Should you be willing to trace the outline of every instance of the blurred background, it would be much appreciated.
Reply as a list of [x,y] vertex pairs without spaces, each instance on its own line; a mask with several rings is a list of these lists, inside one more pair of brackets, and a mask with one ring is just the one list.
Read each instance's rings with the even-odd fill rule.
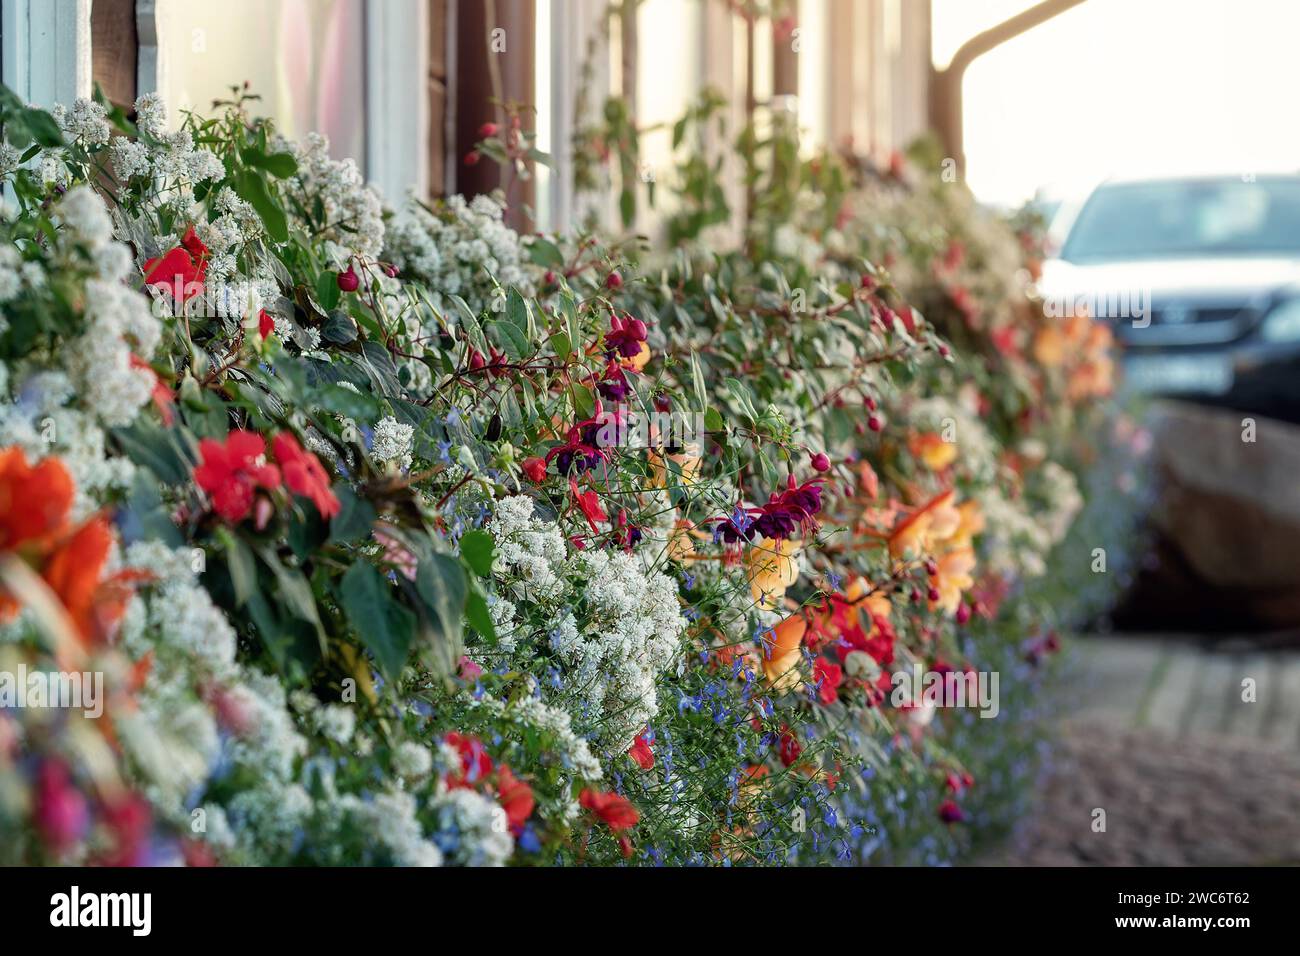
[[[482,126],[520,115],[545,163],[521,187],[512,213],[517,227],[550,230],[618,219],[618,189],[593,175],[581,132],[589,111],[614,96],[639,134],[635,157],[615,157],[645,184],[668,172],[674,122],[707,86],[720,92],[736,130],[759,108],[793,117],[805,148],[841,147],[889,169],[918,136],[938,143],[944,173],[999,210],[1026,207],[1051,227],[1040,287],[1047,307],[1083,308],[1111,323],[1124,352],[1125,385],[1150,434],[1151,512],[1123,603],[1077,645],[1071,686],[1077,705],[1057,772],[1044,788],[1045,809],[999,863],[1268,862],[1300,860],[1294,801],[1300,787],[1300,354],[1300,124],[1285,122],[1277,101],[1300,82],[1300,3],[1276,0],[444,0],[1,0],[0,55],[5,83],[34,103],[70,101],[98,84],[119,105],[157,89],[175,111],[208,108],[236,80],[247,80],[288,135],[325,130],[336,156],[354,156],[388,198],[486,192],[503,185],[498,163],[476,161]],[[1052,821],[1086,816],[1099,805],[1154,823],[1097,850],[1055,833]],[[738,162],[721,174],[729,196],[743,194]]]

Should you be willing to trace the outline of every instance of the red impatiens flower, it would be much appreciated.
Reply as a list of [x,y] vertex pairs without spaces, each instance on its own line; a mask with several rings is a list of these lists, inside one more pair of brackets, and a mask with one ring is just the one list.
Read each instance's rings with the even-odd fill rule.
[[838,688],[843,680],[843,672],[841,666],[830,661],[823,657],[818,657],[815,661],[813,667],[814,683],[817,688],[818,700],[826,706],[838,700]]
[[546,461],[539,457],[533,457],[524,461],[521,466],[524,473],[532,482],[539,484],[545,480],[547,469],[547,465]]
[[187,230],[179,245],[160,256],[145,260],[143,271],[146,284],[165,290],[171,289],[174,300],[183,303],[202,292],[210,251],[197,235],[192,224]]
[[628,751],[629,756],[644,770],[653,769],[655,761],[654,754],[650,743],[647,739],[648,729],[637,736],[632,746]]
[[275,326],[274,320],[264,309],[260,309],[258,316],[258,324],[259,334],[262,339],[266,339],[274,332]]
[[330,488],[329,476],[314,453],[304,450],[292,433],[281,432],[272,440],[275,456],[283,470],[285,483],[293,493],[311,499],[323,519],[330,519],[341,511],[341,504]]
[[630,829],[636,825],[639,820],[639,811],[624,797],[612,792],[602,792],[587,788],[580,793],[580,805],[584,808],[590,810],[613,831],[617,832]]
[[518,834],[535,807],[535,800],[531,789],[528,784],[515,777],[509,767],[503,764],[499,769],[497,783],[499,803],[505,812],[511,832]]
[[262,436],[245,430],[235,430],[230,433],[224,443],[211,439],[204,439],[199,446],[202,462],[194,471],[195,482],[212,498],[214,511],[228,522],[237,523],[245,519],[251,512],[258,487],[273,490],[280,486],[281,478],[279,469],[265,461],[265,442]]

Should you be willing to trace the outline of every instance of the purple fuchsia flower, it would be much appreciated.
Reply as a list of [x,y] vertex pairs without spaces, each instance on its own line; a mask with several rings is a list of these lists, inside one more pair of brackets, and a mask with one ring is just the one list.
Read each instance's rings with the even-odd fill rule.
[[629,315],[622,318],[615,314],[611,319],[611,330],[605,333],[605,341],[608,355],[612,358],[616,355],[628,359],[634,358],[639,355],[647,338],[647,328],[644,322]]
[[548,466],[554,458],[558,474],[565,475],[572,471],[579,474],[603,462],[608,462],[608,450],[600,445],[599,437],[602,430],[609,428],[612,422],[617,423],[620,411],[617,407],[613,413],[605,413],[598,399],[595,414],[591,419],[577,424],[569,429],[566,442],[551,449],[546,454],[544,460]]
[[608,401],[619,403],[625,401],[631,390],[630,386],[625,377],[624,367],[615,362],[610,362],[596,386],[601,396]]
[[792,475],[786,490],[778,495],[774,493],[764,506],[746,508],[738,505],[730,517],[711,519],[718,525],[714,533],[715,540],[722,540],[730,544],[752,540],[756,537],[782,540],[794,537],[797,530],[806,534],[815,533],[819,526],[814,516],[822,509],[822,477],[815,478],[801,485],[796,485]]

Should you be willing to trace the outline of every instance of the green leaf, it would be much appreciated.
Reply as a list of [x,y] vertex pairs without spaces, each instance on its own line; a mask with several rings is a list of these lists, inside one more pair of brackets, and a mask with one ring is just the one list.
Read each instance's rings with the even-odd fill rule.
[[326,312],[333,310],[338,304],[341,297],[341,291],[338,285],[337,273],[329,270],[323,272],[318,276],[315,289],[317,301]]
[[476,588],[471,590],[467,598],[465,614],[466,620],[470,627],[491,643],[496,643],[496,636],[495,627],[491,617],[485,596]]
[[460,551],[462,556],[474,572],[482,577],[486,577],[490,574],[494,557],[494,541],[491,535],[485,531],[476,529],[467,532],[460,538]]
[[369,502],[357,496],[346,482],[339,482],[334,485],[333,490],[340,503],[340,512],[332,519],[330,527],[330,542],[349,543],[357,541],[369,535],[373,527],[376,515],[375,510]]
[[245,156],[247,161],[281,179],[291,178],[298,173],[298,163],[292,154],[285,152],[266,154],[258,152],[251,157]]
[[543,267],[555,269],[564,267],[564,258],[559,248],[553,243],[541,237],[535,237],[529,247],[529,254],[534,263]]
[[391,680],[396,680],[406,662],[414,639],[416,620],[411,610],[393,600],[391,591],[379,571],[365,561],[357,561],[344,575],[338,587],[340,601],[351,624],[361,641],[373,654],[382,672]]
[[252,205],[261,218],[271,239],[277,242],[285,242],[288,238],[288,228],[286,215],[278,203],[272,198],[262,177],[244,169],[234,177],[234,188],[236,193]]
[[236,597],[236,606],[243,607],[257,591],[256,561],[252,552],[229,528],[221,527],[216,534],[224,546],[227,566]]
[[22,115],[25,127],[35,142],[44,147],[56,147],[64,144],[62,132],[51,115],[43,110],[36,108],[28,108]]

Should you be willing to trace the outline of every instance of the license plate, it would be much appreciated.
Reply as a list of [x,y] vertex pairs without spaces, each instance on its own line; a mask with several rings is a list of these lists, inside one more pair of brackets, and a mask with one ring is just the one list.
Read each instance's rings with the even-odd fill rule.
[[1129,388],[1136,391],[1165,393],[1188,392],[1220,394],[1230,391],[1233,381],[1233,369],[1228,357],[1219,355],[1197,356],[1164,355],[1128,358],[1125,363],[1125,380]]

